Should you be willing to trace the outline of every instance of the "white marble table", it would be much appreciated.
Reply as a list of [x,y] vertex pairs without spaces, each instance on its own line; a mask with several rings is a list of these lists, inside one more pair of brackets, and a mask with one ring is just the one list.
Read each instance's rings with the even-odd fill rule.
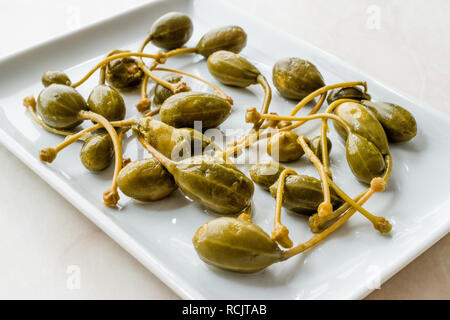
[[[48,298],[177,299],[176,295],[51,188],[3,147],[0,146],[0,254],[0,298]],[[450,114],[450,38],[448,34],[450,27],[450,2],[445,0],[420,1],[344,0],[335,1],[293,0],[228,0],[233,4],[279,28],[286,31],[342,58],[384,82],[426,102],[433,107]],[[93,22],[144,2],[137,0],[98,0],[94,1],[46,0],[18,0],[3,3],[0,12],[0,28],[2,36],[1,56],[42,41],[50,37]],[[450,299],[450,236],[447,235],[368,297],[370,299]]]

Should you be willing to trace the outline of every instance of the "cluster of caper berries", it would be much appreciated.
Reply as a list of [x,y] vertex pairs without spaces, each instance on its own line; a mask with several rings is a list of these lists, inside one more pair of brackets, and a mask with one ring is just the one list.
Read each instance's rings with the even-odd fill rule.
[[[285,58],[275,63],[272,72],[272,81],[280,96],[298,102],[289,115],[283,116],[269,112],[272,95],[271,86],[265,77],[250,61],[239,54],[246,46],[247,34],[238,26],[220,27],[207,32],[194,47],[184,47],[193,34],[193,22],[184,13],[170,12],[155,21],[138,51],[113,50],[80,80],[74,84],[64,72],[53,70],[45,72],[42,77],[43,88],[36,100],[31,96],[24,99],[24,105],[36,122],[49,132],[66,136],[58,146],[40,150],[40,160],[51,163],[59,152],[76,141],[82,141],[80,160],[89,171],[96,172],[106,169],[114,160],[115,164],[111,187],[103,194],[104,205],[115,206],[119,199],[119,190],[128,197],[144,202],[162,200],[178,189],[186,196],[210,210],[225,216],[207,222],[198,229],[192,240],[199,257],[208,264],[235,272],[254,272],[292,257],[312,247],[340,227],[357,211],[367,218],[379,232],[388,233],[392,227],[385,218],[374,216],[361,206],[375,193],[384,191],[392,170],[392,159],[388,144],[408,141],[416,135],[417,127],[414,117],[405,109],[395,104],[372,101],[365,82],[357,81],[327,85],[316,66],[310,62],[296,57]],[[194,121],[201,121],[204,129],[217,127],[226,120],[232,110],[233,100],[216,85],[185,71],[159,67],[173,57],[182,54],[198,54],[207,59],[207,67],[212,76],[223,85],[244,88],[259,84],[265,93],[261,109],[251,108],[246,111],[245,121],[252,124],[251,129],[233,144],[222,150],[200,132],[193,129]],[[329,160],[332,143],[327,135],[329,119],[337,132],[345,141],[346,160],[354,176],[369,188],[355,198],[350,197],[334,182]],[[251,201],[254,191],[253,182],[269,192],[276,200],[273,231],[270,235],[253,223]],[[228,159],[263,138],[267,140],[267,153],[273,160],[256,163],[250,170],[251,180]],[[307,242],[294,246],[287,227],[281,223],[281,208],[309,216],[309,225],[315,235]],[[131,129],[132,134],[151,155],[147,158],[138,160],[122,159],[123,136]],[[298,173],[280,164],[293,162],[305,156],[313,163],[321,179]],[[127,108],[121,92],[140,89],[140,99],[136,107],[142,114],[139,118],[125,119]],[[321,134],[309,139],[293,131],[310,120],[321,120]],[[76,89],[97,71],[99,71],[99,84],[93,88],[86,101]],[[208,84],[214,93],[191,91],[185,81],[188,77]],[[317,101],[307,116],[297,116],[298,112],[311,101]],[[153,54],[143,52],[149,43],[163,50]],[[91,120],[94,124],[80,129],[83,120]],[[148,86],[150,80],[154,83],[150,100]],[[318,113],[326,99],[328,106],[323,113]],[[158,76],[154,71],[167,72],[163,77]]]

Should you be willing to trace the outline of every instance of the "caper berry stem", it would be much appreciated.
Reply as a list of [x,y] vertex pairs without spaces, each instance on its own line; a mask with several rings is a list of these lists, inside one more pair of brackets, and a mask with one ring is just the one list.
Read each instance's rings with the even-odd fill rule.
[[[307,250],[326,238],[340,227],[347,221],[351,218],[351,217],[357,210],[353,208],[350,208],[335,222],[323,231],[315,235],[307,241],[292,248],[282,253],[281,261],[286,260],[294,256]],[[378,182],[371,183],[371,187],[365,192],[363,196],[359,199],[358,204],[362,205],[364,203],[376,192],[378,191],[379,183],[379,178],[373,178]]]
[[82,84],[92,76],[92,74],[100,68],[104,66],[111,61],[116,59],[134,56],[155,59],[159,56],[153,54],[149,54],[136,52],[124,52],[117,54],[113,55],[106,58],[100,62],[94,67],[80,80],[72,85],[73,88],[76,88]]
[[122,150],[118,135],[116,131],[106,118],[100,115],[90,111],[81,111],[80,115],[83,119],[88,120],[88,119],[96,122],[102,125],[106,129],[112,140],[115,152],[115,165],[111,188],[104,192],[103,197],[104,204],[107,206],[115,206],[120,198],[118,192],[118,186],[117,181],[119,173],[122,167]]
[[281,174],[278,180],[278,188],[277,192],[275,212],[274,221],[274,226],[272,230],[271,238],[285,248],[292,248],[293,244],[292,240],[288,237],[289,231],[286,226],[281,223],[281,211],[283,199],[284,194],[285,180],[288,174],[296,174],[295,170],[289,169],[284,169]]
[[322,189],[324,196],[324,201],[319,205],[318,210],[318,217],[325,217],[331,215],[333,211],[333,208],[331,202],[331,198],[328,181],[328,176],[323,167],[320,161],[317,157],[309,147],[303,136],[300,136],[297,140],[301,146],[308,157],[314,165],[320,176],[321,180]]
[[209,86],[210,87],[221,97],[226,100],[232,105],[233,105],[233,101],[231,97],[226,94],[217,86],[209,82],[208,81],[197,76],[186,72],[184,71],[166,68],[155,68],[155,70],[159,71],[163,71],[181,74],[192,78],[202,82]]
[[196,47],[192,47],[190,48],[179,48],[171,50],[165,53],[165,56],[168,58],[179,55],[193,53],[197,53],[197,49]]
[[175,167],[175,162],[166,157],[161,153],[154,148],[149,142],[144,139],[141,134],[135,132],[136,136],[137,136],[138,140],[148,152],[156,158],[169,172],[170,173],[172,173]]
[[[333,212],[333,214],[327,217],[321,218],[316,214],[312,215],[309,219],[309,226],[313,232],[318,232],[322,229],[325,224],[338,217],[348,209],[352,206],[347,202],[339,208]],[[390,177],[392,169],[392,158],[390,155],[386,155],[385,158],[386,166],[386,170],[383,176],[383,180],[387,182]],[[357,201],[357,203],[361,205],[365,203],[358,202],[364,195],[366,191],[365,191],[353,199],[353,201]],[[380,223],[380,227],[384,228],[388,224],[385,224],[380,218],[380,222],[376,221],[376,223]]]
[[[354,200],[350,197],[341,189],[337,186],[329,176],[325,175],[323,176],[327,181],[328,185],[346,202],[366,217],[370,221],[371,221],[375,228],[382,233],[388,233],[392,228],[389,222],[385,218],[381,217],[377,217],[373,215],[360,205]],[[313,162],[319,172],[325,172],[324,166],[314,154],[307,144],[299,141],[304,149],[304,150],[307,155]],[[326,216],[320,214],[320,209],[319,207],[318,216],[319,219],[329,218],[333,214],[331,213]],[[303,137],[300,137],[299,140],[301,139],[304,141]],[[322,181],[322,187],[324,184]]]
[[295,115],[298,111],[308,103],[318,96],[330,90],[338,88],[343,88],[356,86],[360,85],[364,87],[366,91],[367,85],[365,81],[357,81],[355,82],[348,82],[340,83],[329,85],[322,87],[311,93],[300,101],[294,108],[291,112],[291,115]]
[[[298,122],[294,124],[289,124],[285,126],[281,126],[279,129],[269,132],[260,133],[260,130],[252,134],[246,134],[242,136],[239,140],[237,144],[235,144],[231,147],[226,150],[226,154],[229,155],[239,152],[241,149],[249,147],[252,144],[262,139],[270,138],[274,134],[281,131],[289,131],[299,127],[309,120],[304,120]],[[323,93],[318,101],[308,114],[308,116],[316,113],[320,109],[324,102],[326,98],[326,93]]]
[[[141,96],[140,100],[136,106],[137,110],[140,112],[144,112],[148,110],[150,108],[151,104],[150,99],[149,101],[147,92],[148,84],[148,78],[149,78],[147,74],[144,74],[144,76],[141,83]],[[151,41],[152,37],[152,34],[149,34],[142,44],[138,51],[139,52],[143,52],[147,44]],[[143,65],[144,63],[142,57],[139,57],[138,59]],[[154,63],[156,64],[157,59],[155,59]]]
[[[106,76],[105,77],[106,71],[106,64],[102,66],[100,70],[99,84],[101,85],[105,84],[105,80]],[[111,51],[105,56],[108,57],[109,57],[116,54],[120,53],[131,52],[128,50],[120,50],[116,49]]]
[[[64,136],[69,136],[74,134],[75,132],[53,128],[44,123],[38,116],[35,111],[36,109],[36,102],[33,96],[29,96],[25,98],[24,97],[23,104],[26,108],[34,121],[47,131],[56,134]],[[79,137],[78,140],[83,140],[83,141],[88,137],[87,134]]]
[[261,119],[265,119],[285,121],[307,121],[317,119],[322,119],[326,118],[334,120],[338,122],[346,129],[348,133],[352,132],[352,131],[349,125],[339,117],[333,114],[329,114],[325,113],[310,115],[301,117],[289,116],[281,116],[273,114],[261,114],[256,111],[257,110],[253,108],[247,110],[246,117],[246,122],[255,122]]

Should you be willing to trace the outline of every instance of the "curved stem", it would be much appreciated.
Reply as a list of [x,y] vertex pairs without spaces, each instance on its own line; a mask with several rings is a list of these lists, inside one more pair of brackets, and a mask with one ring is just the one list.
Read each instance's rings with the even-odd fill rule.
[[322,119],[326,118],[334,120],[338,122],[346,129],[347,133],[352,132],[352,131],[349,125],[339,117],[333,114],[321,113],[323,114],[316,114],[308,116],[301,117],[289,116],[282,116],[270,114],[260,114],[260,117],[263,119],[279,120],[290,121],[307,121],[317,119]]
[[[351,208],[341,217],[329,227],[323,231],[315,235],[307,241],[292,248],[288,250],[283,252],[281,260],[286,260],[314,246],[318,243],[323,240],[331,234],[346,222],[350,219],[350,217],[357,211],[353,208]],[[373,195],[374,191],[370,189],[364,193],[364,194],[358,202],[359,204],[363,204],[366,201]]]
[[[24,105],[34,121],[48,132],[64,136],[69,136],[74,134],[75,132],[63,130],[58,130],[60,129],[53,128],[44,123],[38,116],[35,111],[36,102],[32,96],[24,98],[24,102],[23,105]],[[87,137],[87,135],[81,135],[78,140],[82,140],[84,141]]]
[[[321,128],[321,141],[322,161],[325,171],[331,178],[331,171],[329,167],[329,160],[328,147],[327,138],[328,126],[327,119],[322,119]],[[346,99],[341,99],[336,101],[335,101],[326,109],[325,113],[331,113],[336,107],[345,102],[352,102],[356,100]]]
[[360,85],[366,88],[366,82],[364,81],[358,81],[354,82],[347,82],[330,85],[325,86],[318,89],[307,96],[298,103],[294,108],[291,113],[291,115],[295,115],[300,109],[319,95],[325,93],[330,90],[338,88],[341,88],[352,87]]
[[[105,84],[105,83],[106,65],[105,65],[101,67],[100,71],[99,84],[101,85]],[[116,49],[109,52],[106,56],[107,57],[109,57],[115,54],[127,52],[131,52],[128,50],[120,50]]]
[[[319,232],[320,228],[321,230],[325,224],[338,217],[343,213],[352,206],[349,203],[345,203],[339,208],[333,212],[330,216],[321,218],[316,214],[312,215],[309,219],[309,226],[313,232]],[[386,183],[390,177],[392,170],[392,158],[390,155],[386,155],[385,158],[386,166],[386,170],[382,178]],[[353,199],[353,201],[357,201],[360,205],[359,199],[361,199],[365,193],[365,191]]]
[[308,157],[313,163],[320,176],[321,180],[321,184],[324,197],[324,201],[319,205],[318,210],[318,217],[325,217],[331,215],[333,211],[333,208],[331,202],[331,198],[328,181],[328,176],[323,167],[320,161],[317,157],[312,151],[309,147],[305,140],[303,136],[301,136],[296,140],[298,141]]
[[172,175],[175,167],[175,162],[166,157],[161,153],[154,148],[151,144],[144,139],[141,134],[140,134],[136,132],[135,133],[139,141],[147,151],[157,159]]
[[131,52],[123,52],[125,53],[116,54],[106,58],[100,62],[94,67],[80,80],[72,85],[73,88],[76,88],[82,84],[88,79],[92,76],[92,74],[100,68],[104,66],[111,61],[116,59],[128,57],[133,56],[149,58],[156,59],[157,55],[141,53]]
[[158,67],[153,70],[162,71],[176,73],[184,75],[192,78],[202,82],[209,86],[210,87],[220,96],[224,99],[228,101],[231,105],[233,105],[233,101],[231,97],[226,94],[217,86],[195,75],[180,70],[165,68],[160,68]]
[[281,211],[283,199],[284,194],[285,180],[288,174],[296,174],[295,170],[289,169],[284,169],[281,174],[278,180],[278,187],[276,199],[276,204],[274,220],[274,225],[271,238],[285,248],[289,248],[293,246],[293,241],[288,237],[289,231],[281,222]]
[[165,53],[165,56],[168,58],[179,55],[184,54],[192,53],[196,53],[197,52],[197,48],[193,47],[194,48],[180,48],[174,49]]
[[81,111],[80,116],[82,119],[94,121],[100,124],[106,129],[112,140],[115,152],[115,165],[111,188],[104,192],[103,197],[104,204],[108,206],[112,206],[116,205],[119,199],[118,188],[118,183],[117,181],[119,173],[122,168],[122,150],[118,135],[116,131],[106,118],[100,115],[90,111]]
[[[148,86],[148,77],[145,73],[142,81],[141,84],[141,98],[137,105],[136,106],[139,112],[141,112],[149,109],[150,107],[150,101],[148,98],[147,90]],[[138,52],[143,52],[147,44],[151,41],[152,37],[152,34],[149,34],[139,49]],[[142,57],[138,57],[139,61],[143,64],[144,64]],[[156,59],[155,62],[156,64]]]

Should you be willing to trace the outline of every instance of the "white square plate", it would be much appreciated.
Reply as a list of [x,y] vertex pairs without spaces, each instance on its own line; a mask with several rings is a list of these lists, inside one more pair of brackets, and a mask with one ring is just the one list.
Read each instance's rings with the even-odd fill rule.
[[[448,117],[382,84],[321,50],[272,28],[219,1],[196,0],[186,1],[171,0],[154,2],[0,60],[0,141],[96,224],[183,298],[232,299],[351,299],[362,298],[442,237],[449,232],[450,220],[449,188],[450,166],[444,164],[449,159],[450,121]],[[149,204],[138,204],[121,194],[120,209],[110,209],[103,205],[101,195],[109,186],[112,170],[96,175],[89,174],[79,161],[79,143],[63,151],[51,165],[40,163],[37,155],[41,148],[58,144],[62,138],[48,133],[34,123],[21,105],[23,97],[32,93],[36,96],[41,89],[40,78],[43,71],[51,68],[64,69],[75,82],[106,53],[113,49],[136,49],[146,36],[152,22],[163,13],[174,10],[187,13],[193,19],[195,31],[187,46],[194,46],[203,33],[214,27],[233,24],[242,26],[248,35],[248,43],[242,54],[251,61],[270,79],[272,66],[278,58],[297,56],[311,61],[318,67],[328,84],[346,81],[366,80],[373,98],[403,105],[414,114],[418,123],[418,135],[412,142],[392,146],[394,164],[393,175],[385,193],[375,195],[365,206],[374,213],[388,218],[394,225],[390,236],[381,236],[367,221],[357,215],[328,239],[312,250],[257,274],[241,275],[209,268],[199,260],[191,244],[191,238],[198,227],[214,217],[183,197],[179,190],[168,199]],[[250,127],[243,122],[246,108],[260,105],[263,94],[258,85],[243,90],[221,86],[235,101],[232,114],[220,129]],[[336,182],[353,195],[365,188],[355,180],[346,164],[343,143],[332,131],[333,148],[331,159]],[[256,187],[254,198],[256,223],[270,233],[275,202],[266,192]],[[214,82],[201,56],[187,55],[170,59],[167,64],[199,75]],[[284,212],[282,220],[289,226],[294,243],[303,242],[311,236],[306,218]],[[275,91],[271,111],[288,114],[294,103],[281,98]],[[135,159],[145,157],[147,153],[129,138],[124,155]],[[138,92],[124,94],[128,107],[128,117],[136,115],[134,105],[138,99]],[[310,163],[304,158],[291,166],[300,172],[316,175]],[[86,98],[99,77],[95,76],[79,88]],[[297,129],[303,134],[310,136],[317,131],[317,122]],[[193,89],[208,90],[205,86],[192,81]],[[147,51],[157,51],[151,45]],[[249,166],[243,164],[245,173]]]

